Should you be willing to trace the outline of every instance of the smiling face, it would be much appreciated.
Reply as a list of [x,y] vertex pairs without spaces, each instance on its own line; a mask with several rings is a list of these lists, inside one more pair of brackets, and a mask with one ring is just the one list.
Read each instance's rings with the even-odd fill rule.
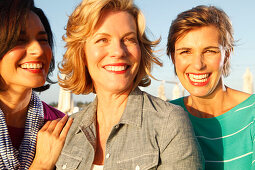
[[48,38],[44,28],[38,16],[34,13],[30,12],[27,19],[26,24],[22,29],[19,39],[15,47],[5,54],[0,61],[0,74],[5,85],[4,89],[8,89],[11,87],[21,87],[30,89],[31,88],[41,87],[45,83],[49,67],[51,61],[52,53],[51,49],[48,43]]
[[85,45],[86,63],[88,70],[93,82],[96,92],[101,91],[108,91],[112,93],[119,93],[131,90],[140,64],[141,57],[141,53],[139,43],[137,37],[137,28],[135,20],[133,16],[127,12],[123,11],[106,11],[102,15],[103,17],[99,21],[93,35],[88,38]]
[[175,66],[177,75],[180,81],[184,87],[191,95],[201,97],[207,96],[213,93],[217,87],[221,86],[222,73],[224,60],[225,56],[225,51],[219,42],[219,33],[217,28],[213,26],[204,26],[193,29],[179,38],[175,44],[175,54],[174,52],[175,60]]

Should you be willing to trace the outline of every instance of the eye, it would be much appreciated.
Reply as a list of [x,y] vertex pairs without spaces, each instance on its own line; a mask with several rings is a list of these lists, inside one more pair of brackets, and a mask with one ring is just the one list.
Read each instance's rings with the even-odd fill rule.
[[38,41],[41,41],[48,42],[48,39],[46,38],[39,38]]
[[38,42],[42,44],[48,44],[49,43],[47,38],[42,38],[37,40],[39,41]]
[[203,53],[204,55],[209,56],[213,56],[219,53],[221,51],[217,49],[206,49]]
[[215,50],[207,50],[203,52],[206,53],[214,53],[214,54],[218,52]]
[[19,37],[18,41],[17,41],[16,45],[22,45],[27,43],[29,41],[24,37]]
[[104,44],[109,42],[107,38],[101,38],[97,40],[96,39],[96,44]]
[[137,44],[138,41],[136,37],[125,37],[123,40],[124,44],[128,44],[126,45],[131,44]]
[[183,50],[182,52],[181,50],[179,54],[191,54],[190,50]]

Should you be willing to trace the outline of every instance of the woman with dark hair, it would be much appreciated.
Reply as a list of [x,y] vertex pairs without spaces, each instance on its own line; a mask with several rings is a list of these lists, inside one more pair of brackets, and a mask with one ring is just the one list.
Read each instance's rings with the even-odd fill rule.
[[0,90],[0,141],[1,145],[0,150],[0,169],[28,169],[30,166],[34,169],[52,169],[56,161],[64,143],[66,135],[72,123],[72,119],[68,119],[67,115],[62,120],[57,119],[64,116],[63,113],[49,106],[40,100],[34,91],[45,91],[50,85],[44,85],[45,81],[52,83],[48,76],[54,69],[54,58],[52,53],[53,45],[53,39],[51,29],[48,21],[42,10],[35,7],[32,0],[1,0],[0,5]]
[[214,6],[198,6],[180,13],[171,25],[168,38],[167,53],[171,57],[177,75],[184,88],[191,94],[170,102],[181,106],[187,111],[194,128],[196,136],[201,147],[205,158],[205,168],[214,170],[229,169],[251,169],[255,168],[254,140],[255,100],[255,95],[246,93],[227,87],[224,83],[224,77],[228,76],[230,64],[230,57],[234,47],[233,29],[229,18],[224,11]]

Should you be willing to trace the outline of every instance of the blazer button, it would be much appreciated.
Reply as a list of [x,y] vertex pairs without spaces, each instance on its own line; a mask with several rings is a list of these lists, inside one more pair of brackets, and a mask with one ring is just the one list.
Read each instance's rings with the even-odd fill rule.
[[106,159],[107,159],[111,156],[110,155],[108,152],[106,155]]
[[62,168],[62,169],[66,169],[67,167],[67,163],[63,165]]

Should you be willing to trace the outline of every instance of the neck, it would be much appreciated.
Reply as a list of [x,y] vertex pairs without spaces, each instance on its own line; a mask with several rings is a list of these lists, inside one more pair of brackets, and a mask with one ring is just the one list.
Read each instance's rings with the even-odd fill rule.
[[94,160],[94,164],[102,165],[104,162],[105,152],[106,142],[112,129],[112,127],[119,123],[121,117],[125,109],[128,98],[128,96],[131,90],[127,90],[127,91],[116,94],[103,91],[101,92],[96,90],[97,94],[98,101],[97,108],[97,138],[97,144],[95,156]]
[[32,89],[25,90],[11,89],[7,89],[9,90],[1,91],[0,92],[0,107],[3,112],[5,116],[7,125],[13,126],[16,127],[23,127],[25,122],[26,118],[27,109],[29,104],[32,93]]
[[207,118],[216,117],[226,112],[231,108],[228,107],[224,104],[227,99],[228,101],[228,88],[224,86],[224,85],[221,80],[219,83],[219,84],[210,95],[201,97],[193,96],[192,95],[188,96],[185,100],[185,105],[186,105],[189,112],[193,115],[197,117],[203,118]]
[[100,125],[104,125],[108,127],[111,127],[118,123],[124,111],[128,98],[128,96],[131,90],[127,90],[127,91],[120,93],[116,94],[108,93],[97,93],[98,100],[97,113],[97,120]]

